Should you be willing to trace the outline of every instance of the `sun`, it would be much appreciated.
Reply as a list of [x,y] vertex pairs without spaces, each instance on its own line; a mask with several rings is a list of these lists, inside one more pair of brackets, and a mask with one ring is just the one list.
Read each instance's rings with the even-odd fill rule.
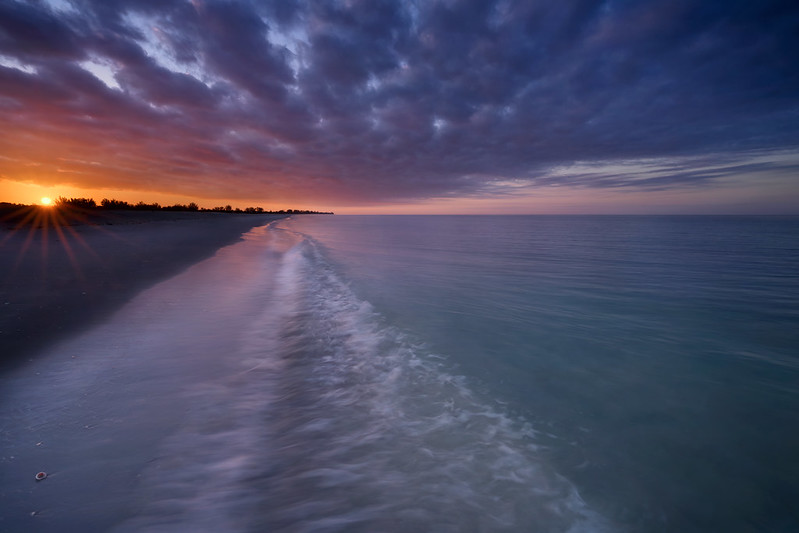
[[53,203],[52,199],[48,197],[42,197],[40,200],[41,205],[46,206],[51,206]]

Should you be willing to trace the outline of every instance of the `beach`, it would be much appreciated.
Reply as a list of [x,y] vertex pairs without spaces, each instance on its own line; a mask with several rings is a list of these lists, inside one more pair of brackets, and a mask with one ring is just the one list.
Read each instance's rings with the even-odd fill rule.
[[[64,275],[86,292],[95,290],[96,309],[81,309],[89,300],[73,303],[69,296],[84,296],[78,289],[51,288],[50,309],[80,315],[57,335],[41,334],[48,339],[0,374],[0,531],[120,531],[162,530],[231,531],[222,521],[226,512],[216,512],[203,500],[218,497],[222,500],[230,489],[225,480],[241,472],[225,464],[246,452],[259,426],[242,414],[242,402],[251,401],[241,379],[245,376],[255,388],[264,385],[258,372],[245,372],[258,364],[250,362],[244,349],[249,335],[263,336],[256,348],[269,356],[268,340],[275,336],[268,320],[274,308],[276,262],[265,233],[268,217],[204,216],[196,215],[117,225],[108,233],[92,227],[79,227],[87,243],[117,257],[81,261],[81,275]],[[166,524],[182,516],[184,522],[200,521],[197,527],[170,527]],[[35,338],[34,318],[24,323]],[[118,287],[110,296],[103,296],[104,287]],[[45,480],[36,480],[36,472],[46,472]],[[42,329],[52,329],[52,323],[40,322]]]
[[[480,396],[452,367],[383,321],[368,302],[358,298],[324,258],[317,242],[288,224],[294,217],[251,229],[240,240],[135,294],[114,312],[44,348],[0,378],[0,531],[78,532],[201,531],[514,531],[534,525],[538,531],[604,531],[605,520],[582,502],[574,486],[536,456],[532,428],[508,415],[500,404]],[[324,228],[339,217],[318,217]],[[37,482],[37,471],[48,475]]]
[[11,222],[0,223],[0,364],[0,368],[17,364],[20,360],[33,357],[37,350],[84,329],[103,319],[140,291],[215,253],[220,247],[234,242],[249,229],[276,219],[283,215],[236,214],[205,212],[173,212],[99,211],[88,217],[75,217],[65,223],[36,228]]
[[[585,533],[612,531],[792,531],[796,529],[797,375],[797,218],[763,217],[293,216],[253,227],[238,238],[232,227],[218,249],[203,248],[194,263],[153,269],[162,277],[104,308],[0,373],[0,532],[341,531],[453,531]],[[86,243],[149,247],[147,251],[118,258],[120,272],[107,273],[106,284],[123,283],[125,269],[174,254],[177,247],[218,227],[209,220],[165,220],[112,226],[112,235],[92,234]],[[70,289],[67,309],[79,313],[79,289]],[[47,285],[54,293],[63,291],[48,270]],[[173,242],[158,254],[153,242]],[[73,283],[91,285],[69,271]]]

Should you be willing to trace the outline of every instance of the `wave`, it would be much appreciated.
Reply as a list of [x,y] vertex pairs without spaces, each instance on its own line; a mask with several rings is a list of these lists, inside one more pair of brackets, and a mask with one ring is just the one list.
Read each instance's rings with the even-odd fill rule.
[[285,303],[276,355],[282,367],[270,376],[271,403],[265,421],[267,447],[264,468],[247,482],[260,497],[257,528],[266,530],[317,531],[469,531],[592,531],[604,528],[601,518],[587,508],[572,484],[555,472],[540,458],[533,429],[525,422],[512,419],[471,392],[464,379],[447,371],[446,361],[388,324],[367,302],[358,298],[325,257],[320,246],[306,235],[285,254],[280,278]]
[[305,235],[272,225],[253,238],[266,248],[261,258],[273,279],[260,285],[258,296],[265,299],[263,313],[255,317],[235,350],[241,371],[224,379],[195,385],[189,392],[193,409],[184,426],[168,439],[159,458],[141,482],[150,504],[136,517],[117,531],[173,531],[176,527],[194,530],[319,532],[324,531],[605,531],[609,524],[583,502],[574,486],[546,464],[530,423],[513,418],[471,390],[465,379],[448,370],[447,358],[430,352],[425,346],[391,325],[366,301],[358,298],[327,258],[320,245]]

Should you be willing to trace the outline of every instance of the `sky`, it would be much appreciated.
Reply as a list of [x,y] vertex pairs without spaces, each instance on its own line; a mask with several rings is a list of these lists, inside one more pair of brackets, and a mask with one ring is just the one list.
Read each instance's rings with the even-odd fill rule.
[[328,0],[0,0],[0,201],[30,203],[44,196],[72,196],[181,203],[334,210],[339,213],[735,213],[799,214],[799,3],[794,0],[523,0]]

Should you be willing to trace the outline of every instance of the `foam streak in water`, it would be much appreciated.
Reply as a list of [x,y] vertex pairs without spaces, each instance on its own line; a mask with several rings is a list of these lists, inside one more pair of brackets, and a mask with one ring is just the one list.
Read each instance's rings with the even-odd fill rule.
[[599,529],[601,520],[588,510],[571,484],[551,470],[537,453],[532,429],[507,417],[477,398],[458,377],[446,372],[439,361],[380,320],[369,304],[356,298],[323,258],[312,241],[307,240],[286,253],[283,289],[287,296],[278,352],[284,366],[271,376],[269,387],[274,401],[264,421],[267,432],[267,455],[260,473],[248,482],[261,499],[256,529],[274,531],[574,531]]
[[140,295],[105,324],[54,349],[37,365],[4,382],[7,400],[0,410],[7,484],[29,470],[36,473],[46,457],[49,477],[33,494],[19,492],[4,500],[12,530],[27,529],[34,510],[36,531],[112,530],[118,533],[184,531],[271,532],[378,531],[591,531],[605,528],[603,520],[588,509],[571,483],[552,470],[536,446],[535,432],[523,421],[512,419],[470,389],[466,381],[447,369],[447,358],[433,354],[390,325],[365,301],[357,298],[310,238],[272,226],[251,231],[245,241]]

